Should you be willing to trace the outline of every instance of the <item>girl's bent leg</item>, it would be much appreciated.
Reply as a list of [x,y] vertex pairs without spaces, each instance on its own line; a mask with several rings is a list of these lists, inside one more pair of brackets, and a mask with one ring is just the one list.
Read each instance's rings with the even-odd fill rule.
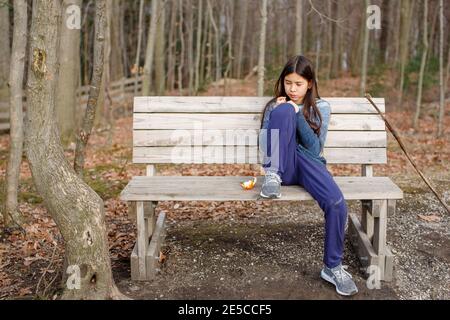
[[347,209],[346,202],[343,195],[326,166],[315,162],[302,154],[297,153],[298,160],[297,161],[299,181],[301,185],[305,188],[318,203],[320,207],[324,212],[325,218],[324,264],[329,268],[333,268],[341,264],[342,260],[344,247],[345,229],[347,218]]
[[283,182],[283,185],[295,184],[295,151],[297,146],[296,139],[296,114],[292,104],[284,103],[275,108],[270,115],[269,125],[267,131],[267,150],[269,159],[265,159],[263,166],[266,171],[271,171],[277,173],[281,178]]

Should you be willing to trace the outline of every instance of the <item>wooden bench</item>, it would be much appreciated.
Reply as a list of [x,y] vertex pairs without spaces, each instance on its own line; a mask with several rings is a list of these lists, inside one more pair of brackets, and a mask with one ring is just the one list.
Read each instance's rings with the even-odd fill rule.
[[[128,201],[131,215],[137,218],[137,241],[131,256],[131,275],[133,280],[149,280],[154,278],[158,270],[160,249],[164,236],[165,212],[155,216],[155,208],[159,201],[257,201],[263,177],[259,177],[255,189],[244,191],[239,183],[250,178],[235,176],[156,176],[155,164],[206,163],[234,163],[260,165],[263,156],[258,151],[258,136],[263,108],[269,97],[136,97],[134,101],[133,124],[133,163],[147,164],[147,176],[133,177],[121,194],[121,200]],[[329,164],[352,164],[361,165],[361,176],[336,176],[335,180],[341,189],[346,200],[361,200],[361,219],[349,212],[349,236],[364,268],[372,266],[379,272],[380,280],[391,281],[393,266],[393,254],[386,244],[387,217],[395,210],[396,200],[403,199],[403,192],[387,177],[373,177],[373,164],[387,164],[387,135],[384,122],[365,98],[323,98],[330,103],[332,111],[324,153]],[[312,200],[311,196],[300,186],[282,186],[282,199],[268,201],[293,201]],[[384,98],[377,98],[373,101],[385,112]]]

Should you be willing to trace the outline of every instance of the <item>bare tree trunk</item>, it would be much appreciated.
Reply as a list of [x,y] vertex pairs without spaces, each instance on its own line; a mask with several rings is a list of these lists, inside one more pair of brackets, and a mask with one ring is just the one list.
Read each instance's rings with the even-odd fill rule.
[[264,86],[265,64],[265,49],[266,35],[267,13],[267,0],[263,0],[261,6],[261,19],[260,40],[259,47],[258,70],[258,79],[257,96],[264,96]]
[[202,25],[203,19],[202,21],[203,15],[203,0],[199,0],[198,12],[197,17],[197,32],[196,47],[195,68],[194,92],[197,94],[199,89],[200,81],[200,58],[202,55]]
[[[83,180],[78,178],[64,156],[54,115],[54,99],[58,70],[58,42],[61,13],[60,2],[51,0],[34,0],[33,5],[33,15],[30,42],[30,60],[28,76],[28,105],[26,117],[25,147],[36,189],[45,201],[46,206],[56,223],[65,241],[65,251],[69,267],[67,271],[72,274],[62,295],[62,299],[102,299],[122,297],[115,286],[111,271],[103,201]],[[103,17],[104,1],[96,1],[98,16]]]
[[428,50],[428,35],[427,31],[428,23],[428,0],[424,0],[424,7],[423,30],[423,47],[421,63],[420,70],[418,87],[418,91],[416,105],[416,110],[414,118],[413,125],[414,129],[417,130],[420,113],[422,98],[423,79],[426,61]]
[[94,58],[93,71],[87,106],[81,128],[77,138],[74,163],[75,172],[81,177],[83,176],[85,149],[87,145],[94,123],[96,111],[99,107],[98,102],[99,97],[102,86],[102,81],[104,69],[105,38],[106,28],[106,0],[101,0],[96,2],[96,16],[95,27],[96,37],[94,45]]
[[[340,40],[341,32],[339,27],[335,22],[332,26],[333,34],[333,49],[332,54],[333,58],[332,59],[331,76],[332,78],[336,78],[339,74],[341,61],[340,56]],[[333,13],[334,11],[336,15],[335,20],[340,19],[340,11],[339,9],[342,4],[341,2],[333,2],[332,7]]]
[[20,167],[22,159],[24,137],[23,122],[23,84],[24,70],[26,55],[27,27],[27,4],[25,0],[14,0],[14,29],[9,83],[10,85],[10,148],[6,176],[6,196],[4,215],[4,225],[7,227],[22,226],[23,220],[18,208],[18,190],[20,174]]
[[194,30],[193,17],[193,4],[191,0],[188,1],[184,0],[186,4],[186,20],[187,42],[187,50],[188,80],[188,94],[190,97],[193,93],[194,85],[194,70],[195,64],[194,66],[193,47],[193,34]]
[[176,64],[176,28],[177,6],[177,0],[171,0],[172,5],[170,11],[171,15],[170,26],[169,36],[168,55],[168,71],[167,69],[168,77],[168,87],[170,91],[174,90],[175,86]]
[[185,46],[184,42],[183,23],[183,5],[182,0],[179,0],[179,13],[180,17],[179,26],[179,31],[180,35],[179,35],[181,43],[181,51],[179,56],[178,75],[178,85],[179,95],[183,95],[182,91],[183,89],[183,78],[182,73],[184,65],[184,54]]
[[139,11],[138,33],[138,37],[137,50],[135,61],[135,67],[133,68],[136,72],[135,74],[134,93],[135,97],[137,95],[138,87],[138,80],[140,73],[140,68],[141,70],[140,63],[141,47],[142,43],[143,23],[144,0],[140,0]]
[[157,24],[157,28],[155,46],[155,85],[156,95],[163,95],[165,88],[165,84],[166,74],[164,64],[165,66],[165,47],[166,49],[165,40],[165,17],[166,13],[165,6],[166,4],[164,0],[159,10],[160,14]]
[[121,8],[120,4],[121,0],[112,0],[111,7],[110,31],[111,47],[114,50],[111,50],[110,67],[110,81],[114,82],[124,77],[124,66],[121,51],[127,49],[120,46],[120,31],[121,23],[120,25],[121,12],[120,14]]
[[237,65],[237,79],[241,79],[242,75],[243,63],[243,55],[244,43],[247,32],[248,0],[241,0],[242,2],[240,6],[240,10],[242,13],[242,19],[240,19],[241,24],[242,22],[242,27],[240,31],[239,43],[238,56],[236,61]]
[[76,93],[79,83],[80,61],[80,30],[75,26],[68,28],[72,24],[67,25],[68,22],[73,23],[74,13],[65,11],[73,4],[81,8],[82,0],[63,0],[62,15],[61,37],[59,49],[60,68],[59,71],[59,80],[57,84],[56,99],[56,108],[55,108],[58,126],[63,146],[66,147],[72,140],[74,136],[74,131],[76,127],[76,114],[77,100]]
[[5,102],[9,101],[9,91],[7,83],[10,72],[10,60],[11,56],[10,49],[10,28],[9,9],[9,5],[7,2],[3,3],[0,2],[0,38],[2,42],[0,49],[0,102]]
[[444,86],[444,62],[443,58],[444,50],[444,5],[443,0],[439,0],[440,13],[439,14],[440,19],[439,30],[439,72],[440,94],[440,101],[439,116],[438,133],[438,137],[442,137],[444,132],[443,128],[443,124],[445,107],[445,92],[446,88]]
[[391,11],[389,9],[389,0],[383,0],[381,10],[382,14],[381,29],[381,33],[379,41],[379,49],[380,47],[379,56],[379,61],[383,63],[387,63],[388,53],[388,41],[389,33],[391,32],[390,27],[390,15]]
[[227,79],[232,72],[233,56],[232,54],[233,50],[232,42],[233,26],[232,16],[233,6],[233,2],[226,2],[225,5],[225,20],[227,35],[227,63],[224,74],[224,87],[223,96],[227,95],[228,83]]
[[150,24],[148,33],[148,37],[145,62],[143,74],[142,95],[146,96],[150,95],[152,83],[152,76],[154,55],[155,43],[155,38],[157,26],[158,13],[160,5],[160,0],[152,0],[151,15]]
[[296,3],[296,17],[295,21],[296,25],[295,40],[295,55],[303,54],[302,42],[303,38],[302,36],[303,14],[303,0],[296,0],[295,5]]
[[400,55],[400,80],[399,97],[399,101],[398,105],[401,106],[403,101],[404,79],[404,75],[408,57],[409,48],[408,44],[411,26],[412,15],[414,6],[414,0],[402,0],[401,16],[401,20]]
[[369,41],[369,30],[366,25],[366,23],[368,16],[366,9],[369,5],[369,0],[365,0],[365,5],[364,10],[366,19],[363,19],[363,23],[361,27],[362,27],[364,34],[364,43],[363,47],[361,75],[360,92],[360,96],[364,96],[366,88],[367,66],[368,55]]
[[210,0],[207,0],[208,6],[208,10],[212,27],[213,27],[215,36],[215,59],[216,65],[215,70],[216,70],[215,74],[215,78],[214,80],[217,84],[217,82],[221,77],[221,68],[220,53],[221,49],[220,40],[220,31],[214,19],[213,10]]
[[[205,82],[205,79],[207,71],[207,69],[206,71],[207,65],[206,60],[207,62],[208,57],[206,52],[209,52],[210,44],[209,46],[208,40],[209,42],[210,26],[210,22],[208,18],[208,10],[204,10],[204,30],[203,34],[204,34],[202,41],[201,55],[200,62],[199,86],[203,86]],[[208,43],[208,51],[207,51],[206,47]]]

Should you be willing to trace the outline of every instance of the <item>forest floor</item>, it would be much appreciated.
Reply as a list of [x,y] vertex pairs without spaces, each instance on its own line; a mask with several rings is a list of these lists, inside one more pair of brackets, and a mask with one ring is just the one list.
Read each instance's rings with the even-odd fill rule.
[[[130,254],[135,242],[136,232],[134,221],[127,216],[127,204],[119,200],[120,193],[132,176],[144,175],[145,167],[131,164],[132,117],[120,117],[116,120],[113,132],[96,130],[88,142],[85,181],[104,199],[113,273],[116,283],[123,293],[134,299],[340,299],[333,287],[320,279],[319,274],[322,264],[324,228],[323,215],[318,205],[312,201],[279,204],[266,201],[252,202],[160,202],[157,209],[167,212],[167,233],[161,272],[152,282],[135,282],[130,280]],[[393,137],[388,134],[388,164],[374,166],[374,176],[389,176],[404,192],[404,200],[398,201],[396,213],[388,217],[387,241],[395,256],[394,281],[382,284],[381,289],[368,289],[364,275],[351,245],[346,240],[344,262],[354,277],[361,292],[352,299],[450,299],[450,217],[409,163]],[[0,299],[56,299],[64,255],[63,240],[43,201],[34,188],[28,164],[25,158],[21,168],[19,200],[21,212],[26,221],[21,230],[0,233]],[[398,131],[413,158],[446,202],[450,204],[450,102],[446,106],[444,138],[436,139],[438,107],[436,102],[425,103],[418,133],[411,129],[411,111],[391,111],[392,97],[387,96],[387,117]],[[160,175],[257,175],[248,165],[162,165],[157,168]],[[321,96],[357,96],[358,79],[350,77],[321,83]],[[255,78],[245,83],[235,82],[227,95],[254,96]],[[332,175],[360,175],[360,166],[347,165],[328,165]],[[0,176],[4,178],[8,153],[8,135],[0,135]],[[212,87],[201,95],[222,95],[221,87]],[[349,212],[359,212],[360,204],[355,201],[348,201]],[[73,146],[66,150],[67,159],[73,163]]]

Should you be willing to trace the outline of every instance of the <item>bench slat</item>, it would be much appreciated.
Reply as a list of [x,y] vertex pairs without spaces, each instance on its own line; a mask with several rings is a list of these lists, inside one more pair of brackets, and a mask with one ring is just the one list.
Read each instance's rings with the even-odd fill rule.
[[[262,113],[266,103],[272,99],[272,97],[256,97],[252,96],[246,97],[229,97],[207,96],[197,96],[193,97],[181,96],[153,96],[151,97],[135,97],[134,102],[134,112],[161,112],[178,113],[183,112],[188,113],[197,112],[212,113],[251,112]],[[378,113],[366,98],[360,97],[323,97],[323,99],[329,102],[333,113]],[[381,112],[385,112],[385,98],[373,98],[372,100],[376,103]]]
[[[120,199],[124,201],[194,201],[198,200],[213,201],[234,201],[257,200],[264,177],[258,177],[257,183],[254,189],[250,190],[243,190],[240,185],[241,181],[250,179],[250,177],[230,176],[223,177],[197,176],[163,176],[143,177],[133,177],[121,194]],[[343,193],[346,200],[381,199],[403,199],[403,193],[389,177],[333,177]],[[289,201],[312,200],[311,195],[302,188],[298,186],[282,186],[281,192],[283,196],[275,201]]]
[[[218,129],[260,129],[261,114],[232,114],[228,113],[220,114],[205,114],[200,113],[194,114],[172,113],[168,114],[160,113],[134,113],[133,129],[191,129],[195,130]],[[353,130],[372,131],[370,130],[380,131],[385,130],[385,123],[379,115],[365,114],[336,114],[331,116],[329,126],[329,130]]]
[[[218,146],[192,147],[181,147],[137,147],[133,148],[133,163],[231,163],[240,163],[255,164],[260,163],[258,147],[254,146],[232,146],[222,147]],[[328,163],[363,164],[381,164],[387,162],[386,148],[324,148],[324,155]]]
[[[133,143],[135,147],[168,146],[177,146],[212,145],[216,146],[233,145],[241,145],[258,146],[258,134],[259,130],[204,130],[200,132],[192,130],[133,130]],[[386,147],[387,136],[386,131],[329,131],[326,140],[325,147],[366,147],[375,148]]]

